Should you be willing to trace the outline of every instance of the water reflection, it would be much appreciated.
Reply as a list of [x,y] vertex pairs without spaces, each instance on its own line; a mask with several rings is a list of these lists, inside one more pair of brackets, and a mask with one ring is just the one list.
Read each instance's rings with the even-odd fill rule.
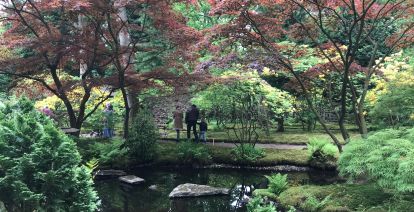
[[[273,173],[251,170],[208,169],[150,169],[140,169],[129,173],[143,178],[147,181],[143,185],[132,186],[121,183],[116,179],[104,180],[96,181],[96,188],[102,203],[101,211],[148,212],[192,212],[197,211],[214,212],[237,211],[246,211],[245,206],[254,189],[263,188],[267,187],[267,181],[264,175],[269,175]],[[230,195],[226,196],[205,197],[172,199],[168,198],[169,193],[177,186],[184,183],[190,183],[201,184],[232,189]],[[288,177],[290,184],[305,184],[314,183],[318,184],[333,180],[332,176],[309,173],[289,173]],[[149,187],[155,185],[156,189],[150,189]]]

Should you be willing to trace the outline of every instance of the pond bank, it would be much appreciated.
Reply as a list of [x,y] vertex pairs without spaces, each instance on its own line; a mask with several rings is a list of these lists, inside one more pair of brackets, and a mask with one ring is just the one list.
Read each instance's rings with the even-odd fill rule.
[[217,145],[207,145],[201,144],[189,147],[188,149],[202,147],[201,152],[207,153],[208,157],[202,160],[194,160],[192,159],[184,160],[180,148],[181,143],[171,142],[157,142],[156,155],[154,159],[150,162],[144,163],[134,160],[121,151],[121,147],[124,142],[120,139],[105,140],[99,139],[81,139],[77,141],[78,148],[85,162],[85,163],[94,158],[99,159],[99,167],[104,168],[127,169],[131,167],[150,166],[180,166],[209,167],[222,166],[231,168],[243,168],[261,170],[267,170],[283,171],[287,170],[304,171],[311,168],[310,159],[308,150],[302,149],[287,149],[263,148],[264,153],[264,157],[260,158],[255,161],[243,161],[237,160],[235,156],[232,152],[233,148],[224,147]]
[[399,212],[414,211],[414,206],[412,203],[412,199],[402,197],[398,198],[372,183],[366,184],[343,184],[321,185],[310,185],[294,186],[281,193],[277,199],[283,208],[288,209],[292,206],[302,211],[321,211],[325,212],[340,211],[358,211],[381,212],[392,211]]

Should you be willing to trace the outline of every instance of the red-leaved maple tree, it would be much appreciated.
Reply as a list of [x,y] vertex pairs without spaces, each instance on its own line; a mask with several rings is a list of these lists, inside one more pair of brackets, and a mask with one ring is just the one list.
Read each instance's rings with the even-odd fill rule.
[[[341,74],[341,91],[339,119],[338,124],[345,140],[350,139],[344,124],[347,111],[347,103],[351,102],[354,106],[357,122],[362,135],[366,135],[367,129],[363,111],[364,101],[372,75],[376,72],[378,64],[376,61],[404,46],[413,44],[414,29],[413,15],[414,2],[409,0],[382,1],[378,0],[319,0],[315,1],[307,0],[250,0],[246,1],[232,0],[210,0],[209,2],[212,6],[211,15],[226,15],[233,18],[229,23],[216,26],[204,33],[205,38],[201,46],[212,43],[219,44],[220,48],[208,48],[228,51],[227,47],[236,43],[247,49],[252,49],[260,53],[262,58],[267,56],[267,66],[273,69],[287,71],[295,78],[302,93],[311,109],[324,129],[328,133],[340,150],[342,149],[339,140],[328,128],[313,104],[312,99],[303,80],[295,67],[293,62],[298,53],[297,49],[286,49],[286,45],[280,45],[279,42],[288,39],[299,42],[306,42],[319,49],[329,62],[331,67]],[[352,68],[356,63],[357,53],[361,50],[363,45],[371,45],[371,51],[366,53],[371,56],[368,61],[363,91],[357,97],[354,86],[350,82]],[[330,55],[322,51],[328,47],[333,49],[339,56],[339,60],[333,61]],[[379,48],[385,41],[387,50],[377,55]],[[351,90],[353,98],[348,101],[348,94]],[[390,26],[395,29],[388,34]],[[345,49],[340,47],[346,45]]]

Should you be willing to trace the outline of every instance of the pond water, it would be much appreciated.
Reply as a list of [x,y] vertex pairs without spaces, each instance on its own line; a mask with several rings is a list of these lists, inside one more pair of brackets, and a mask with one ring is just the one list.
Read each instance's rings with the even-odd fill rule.
[[[143,168],[130,171],[127,174],[133,174],[146,180],[145,184],[131,186],[120,182],[116,179],[96,180],[95,184],[101,203],[101,211],[148,212],[215,212],[238,211],[246,211],[243,201],[245,195],[250,196],[252,190],[259,188],[266,188],[268,182],[264,176],[277,173],[278,172],[240,169],[201,169],[179,168]],[[231,188],[231,195],[227,196],[204,197],[173,199],[168,198],[169,193],[177,186],[184,183],[191,183],[208,185],[218,187]],[[336,174],[328,172],[318,172],[313,171],[309,172],[287,172],[290,185],[309,184],[329,184],[336,180]],[[155,190],[148,187],[155,185]]]

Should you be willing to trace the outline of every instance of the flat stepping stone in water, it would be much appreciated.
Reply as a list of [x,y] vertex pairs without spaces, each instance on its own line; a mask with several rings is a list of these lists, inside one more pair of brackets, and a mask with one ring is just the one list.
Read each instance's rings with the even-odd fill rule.
[[158,189],[157,185],[152,185],[148,187],[150,188],[148,189],[153,190],[157,190]]
[[145,182],[145,180],[136,176],[132,175],[126,175],[128,176],[124,176],[117,178],[121,181],[129,184],[139,184]]
[[173,189],[173,190],[169,195],[170,198],[187,197],[211,196],[214,195],[228,195],[229,193],[229,189],[223,188],[217,188],[205,185],[201,185],[195,184],[185,183],[187,184],[182,184]]

